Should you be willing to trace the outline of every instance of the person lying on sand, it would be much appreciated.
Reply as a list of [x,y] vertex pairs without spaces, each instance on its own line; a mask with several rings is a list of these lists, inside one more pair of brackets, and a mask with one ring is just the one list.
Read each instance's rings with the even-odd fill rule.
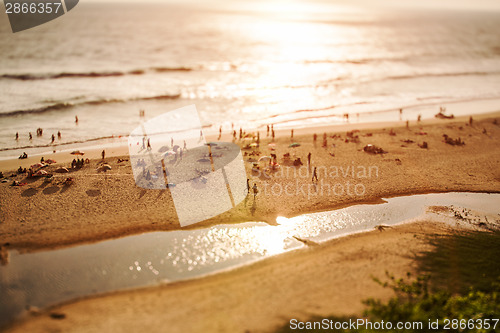
[[293,165],[297,167],[300,166],[304,165],[303,164],[300,158],[298,158],[294,160]]

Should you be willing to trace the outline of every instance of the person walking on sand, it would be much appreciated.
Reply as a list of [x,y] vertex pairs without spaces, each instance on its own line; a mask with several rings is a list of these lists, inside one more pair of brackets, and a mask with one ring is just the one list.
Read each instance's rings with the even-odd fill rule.
[[16,131],[15,140],[19,140],[19,133],[17,132]]
[[52,133],[51,139],[51,143],[54,143],[55,139],[55,135],[53,134]]
[[250,191],[250,187],[249,180],[247,177],[247,193],[248,195]]
[[32,140],[32,134],[33,133],[29,132],[29,140]]
[[317,172],[317,167],[314,167],[312,179],[312,181],[313,183],[315,179],[317,183],[318,179]]
[[102,156],[103,161],[105,158],[105,150],[102,150],[101,154]]
[[75,115],[75,123],[78,124],[79,120],[77,115]]
[[59,130],[57,134],[59,140],[60,140],[62,136],[61,137],[61,133]]
[[256,196],[258,194],[258,190],[257,185],[258,184],[254,183],[253,188],[254,200]]
[[310,167],[311,159],[311,157],[312,155],[310,151],[307,156],[308,162],[308,167]]

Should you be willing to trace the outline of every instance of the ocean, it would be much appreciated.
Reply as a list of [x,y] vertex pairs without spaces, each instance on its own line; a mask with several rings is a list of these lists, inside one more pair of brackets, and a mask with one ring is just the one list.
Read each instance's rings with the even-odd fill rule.
[[[18,33],[12,33],[6,14],[0,14],[0,158],[17,157],[23,150],[29,154],[119,142],[140,124],[139,110],[145,110],[145,119],[188,105],[195,104],[207,134],[216,133],[221,125],[226,133],[232,126],[263,131],[268,123],[280,128],[344,123],[343,114],[350,113],[350,122],[399,120],[399,108],[404,110],[401,120],[415,120],[418,114],[430,119],[443,105],[450,114],[461,115],[500,110],[500,12],[393,9],[342,5],[336,2],[308,1],[289,4],[261,2],[221,2],[208,5],[147,3],[103,3],[82,1],[75,9],[52,22]],[[51,136],[59,131],[63,135],[51,145]],[[43,137],[36,136],[36,128],[43,128]],[[30,131],[34,139],[27,139]],[[16,131],[21,136],[15,141]]]

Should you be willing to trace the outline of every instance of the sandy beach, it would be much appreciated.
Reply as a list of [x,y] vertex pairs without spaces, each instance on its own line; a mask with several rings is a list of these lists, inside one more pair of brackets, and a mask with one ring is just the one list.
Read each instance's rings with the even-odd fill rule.
[[[291,217],[303,213],[327,210],[364,202],[377,202],[380,198],[408,194],[457,191],[500,192],[499,154],[498,139],[500,127],[493,123],[499,113],[478,116],[471,127],[467,119],[435,120],[420,124],[412,123],[408,129],[402,121],[399,126],[359,130],[354,133],[355,139],[347,137],[345,127],[297,130],[292,141],[289,132],[277,132],[275,151],[268,149],[272,138],[261,132],[260,149],[241,150],[247,154],[257,151],[261,155],[243,156],[245,161],[275,152],[282,167],[276,172],[252,172],[252,163],[245,163],[250,184],[256,183],[260,192],[254,201],[251,195],[234,208],[218,216],[188,227],[197,228],[223,223],[235,223],[249,221],[262,221],[274,224],[277,216]],[[58,163],[43,169],[55,175],[51,181],[40,178],[26,178],[25,174],[12,176],[21,162],[23,167],[36,163],[39,159],[1,161],[0,168],[8,180],[0,185],[0,238],[12,248],[23,250],[34,250],[106,239],[155,230],[175,230],[180,228],[169,190],[146,190],[136,186],[126,148],[108,149],[104,162],[99,158],[101,150],[90,151],[87,155],[92,160],[81,169],[71,170],[70,161],[75,157],[68,153],[52,154],[44,158],[54,158]],[[371,154],[362,150],[369,143],[386,150],[386,154]],[[290,152],[291,161],[300,158],[304,165],[297,167],[283,162],[282,155]],[[461,138],[466,144],[461,146],[445,144],[443,133],[454,139]],[[318,181],[314,186],[311,180],[314,166],[318,168]],[[107,163],[113,168],[106,172],[98,172],[101,163]],[[60,166],[69,167],[70,172],[61,174],[53,172]],[[322,147],[323,133],[327,133],[327,148]],[[60,184],[68,177],[74,178],[71,185]],[[27,185],[21,186],[10,186],[14,180]],[[307,164],[307,153],[311,153],[311,168]],[[291,142],[301,143],[299,147],[289,148]],[[242,148],[250,142],[237,140]],[[425,140],[429,148],[419,148]],[[317,141],[313,142],[313,133],[317,133]]]

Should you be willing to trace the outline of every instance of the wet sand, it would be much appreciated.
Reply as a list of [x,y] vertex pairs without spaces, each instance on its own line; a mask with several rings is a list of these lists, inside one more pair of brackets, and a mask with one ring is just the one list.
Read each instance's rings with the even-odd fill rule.
[[[345,128],[329,129],[309,129],[295,132],[293,141],[302,144],[296,148],[287,148],[292,141],[288,131],[277,133],[276,152],[282,171],[266,175],[251,173],[252,163],[245,163],[251,184],[256,183],[260,191],[255,200],[250,196],[234,208],[222,214],[186,228],[205,227],[221,223],[236,223],[246,221],[263,221],[273,224],[277,216],[289,217],[305,213],[332,209],[364,202],[377,202],[380,198],[408,194],[456,191],[500,192],[500,148],[498,144],[500,126],[493,124],[494,119],[500,120],[499,113],[486,115],[469,126],[466,119],[442,120],[431,120],[429,124],[412,124],[408,130],[401,121],[400,126],[361,130],[353,135],[359,136],[359,143],[347,142]],[[10,247],[22,250],[33,250],[94,241],[149,231],[180,229],[169,190],[146,190],[135,186],[130,161],[118,162],[118,155],[127,160],[126,147],[107,149],[106,162],[113,168],[105,173],[96,171],[103,161],[99,158],[100,150],[88,152],[91,162],[80,169],[66,174],[54,173],[54,180],[47,182],[42,179],[27,179],[24,174],[8,178],[8,183],[0,183],[0,239]],[[56,159],[59,163],[46,169],[50,173],[61,165],[68,167],[74,156],[67,153],[44,157]],[[260,154],[252,158],[271,154],[268,144],[272,140],[261,131]],[[289,152],[293,158],[300,157],[304,165],[300,167],[282,164],[282,155]],[[20,160],[0,161],[0,169],[6,176],[10,175]],[[370,154],[362,150],[366,144],[374,144],[384,149],[388,154]],[[442,134],[465,141],[465,146],[454,146],[444,143]],[[319,182],[314,187],[311,181],[314,166],[318,167]],[[323,134],[326,130],[328,137],[328,148],[322,148]],[[68,177],[75,179],[70,186],[60,184]],[[19,187],[9,185],[15,180],[28,183]],[[311,170],[307,165],[307,155],[312,152]],[[428,150],[419,147],[425,140],[428,144]],[[317,142],[313,142],[313,131],[318,134]],[[39,159],[21,162],[29,165]],[[395,135],[388,134],[393,127]],[[247,142],[238,141],[243,147]],[[342,138],[330,138],[336,134]],[[254,150],[242,150],[248,154]],[[408,139],[415,143],[404,143]],[[245,162],[251,157],[244,156]]]

